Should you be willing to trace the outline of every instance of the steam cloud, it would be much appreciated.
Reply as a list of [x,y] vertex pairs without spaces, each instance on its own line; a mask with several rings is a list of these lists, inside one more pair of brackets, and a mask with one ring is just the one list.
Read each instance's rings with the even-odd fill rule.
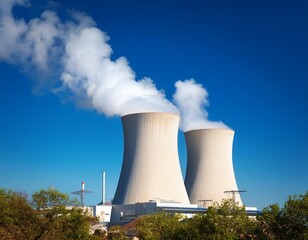
[[207,89],[203,88],[201,84],[197,84],[193,78],[189,80],[175,82],[176,91],[173,96],[173,101],[180,111],[181,117],[180,127],[184,132],[197,129],[222,128],[228,128],[224,123],[220,122],[213,122],[208,120],[208,113],[204,108],[209,105]]
[[49,84],[51,78],[60,79],[60,86],[52,89],[54,93],[60,94],[69,90],[77,97],[77,101],[84,106],[88,106],[108,116],[122,116],[130,113],[145,112],[168,112],[178,114],[177,108],[165,98],[163,92],[158,90],[150,78],[144,78],[138,81],[134,72],[130,67],[126,58],[122,57],[115,60],[111,59],[112,50],[108,42],[109,38],[107,34],[95,27],[95,23],[92,18],[79,12],[71,12],[69,20],[62,21],[54,11],[44,11],[40,17],[32,19],[27,22],[23,19],[19,19],[13,15],[12,10],[15,5],[27,6],[31,4],[26,0],[0,0],[0,60],[17,65],[24,71],[28,73],[35,71],[40,78],[39,85]]
[[166,99],[162,91],[158,90],[150,78],[136,79],[136,75],[129,65],[126,57],[121,57],[115,60],[111,60],[112,50],[108,42],[109,38],[106,33],[95,27],[95,23],[91,17],[79,12],[70,12],[68,20],[64,21],[53,11],[44,11],[40,17],[28,20],[28,22],[13,15],[12,11],[15,5],[29,7],[31,3],[27,0],[0,0],[0,60],[19,66],[21,70],[29,74],[35,73],[38,80],[38,88],[46,85],[55,93],[59,95],[65,95],[69,92],[73,93],[73,97],[78,104],[85,107],[93,108],[107,116],[122,116],[130,113],[147,112],[166,112],[178,114],[180,110],[181,118],[180,128],[184,131],[202,128],[228,128],[221,122],[212,122],[208,120],[208,114],[204,107],[209,106],[207,90],[193,80],[179,81],[175,82],[176,90],[172,100],[179,109]]

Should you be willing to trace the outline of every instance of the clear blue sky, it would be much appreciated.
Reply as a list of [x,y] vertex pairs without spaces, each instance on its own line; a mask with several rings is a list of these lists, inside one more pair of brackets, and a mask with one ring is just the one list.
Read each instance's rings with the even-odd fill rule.
[[[152,0],[148,1],[132,0],[43,1],[34,0],[29,7],[19,7],[15,9],[15,15],[26,20],[39,16],[43,10],[50,8],[64,18],[66,9],[84,12],[93,18],[99,28],[110,36],[109,42],[114,52],[111,58],[126,57],[139,79],[145,76],[152,78],[158,89],[164,89],[168,99],[172,98],[175,81],[193,78],[208,90],[210,105],[207,109],[211,120],[220,120],[235,130],[233,153],[234,168],[239,189],[248,190],[241,196],[247,206],[256,206],[261,209],[272,203],[282,204],[290,194],[304,194],[308,189],[308,1],[239,0],[211,1],[184,0],[174,1]],[[91,205],[101,202],[101,171],[105,169],[107,180],[107,200],[113,198],[121,168],[123,149],[122,121],[117,117],[108,118],[94,111],[82,109],[49,91],[35,92],[35,82],[40,76],[24,73],[21,66],[0,61],[0,186],[30,193],[51,186],[67,193],[80,189],[81,180],[86,182],[86,189],[95,192],[86,196],[85,203]],[[184,176],[186,167],[186,151],[183,133],[179,131],[179,153]]]

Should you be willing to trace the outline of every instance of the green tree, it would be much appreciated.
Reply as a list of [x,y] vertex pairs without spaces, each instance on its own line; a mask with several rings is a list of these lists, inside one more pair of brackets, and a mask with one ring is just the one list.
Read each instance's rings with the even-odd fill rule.
[[292,239],[301,240],[308,239],[308,192],[304,195],[298,195],[290,196],[282,209],[276,204],[272,205],[262,210],[261,216],[258,216],[259,230],[259,239],[284,239],[288,240]]
[[49,188],[47,189],[43,189],[39,191],[32,194],[32,199],[31,203],[33,207],[37,210],[49,209],[51,208],[67,206],[72,206],[77,205],[77,200],[73,199],[74,200],[70,199],[68,195],[64,193],[62,193],[57,190],[53,188]]
[[181,223],[182,216],[177,214],[176,215],[163,212],[152,214],[140,218],[136,225],[137,232],[137,236],[141,239],[145,240],[166,239],[184,239],[180,237],[185,233],[184,229],[182,221]]
[[282,213],[280,208],[278,204],[273,204],[263,209],[261,215],[257,216],[258,223],[257,234],[259,239],[266,239],[270,240],[281,239],[282,236],[279,236],[282,234],[281,229],[281,215]]
[[98,238],[89,234],[90,225],[98,221],[89,215],[84,209],[77,207],[67,207],[77,201],[69,199],[68,195],[61,193],[54,189],[42,190],[33,194],[31,201],[28,201],[27,196],[24,194],[8,190],[0,189],[0,240],[4,240],[17,239],[21,240],[25,239],[30,240],[47,240],[55,239],[59,240],[76,239],[82,239],[89,240]]
[[299,240],[304,239],[308,240],[308,192],[304,195],[298,195],[290,196],[288,200],[284,206],[282,216],[283,228],[282,228],[285,234],[286,238],[291,239],[297,239]]
[[68,195],[60,192],[52,188],[47,189],[43,189],[33,194],[31,204],[36,210],[40,217],[40,225],[41,227],[39,232],[38,239],[57,239],[61,240],[70,239],[94,239],[94,237],[89,234],[89,231],[91,224],[97,222],[97,220],[89,215],[87,211],[82,208],[75,206],[73,206],[77,204],[77,200],[71,200]]
[[208,208],[208,211],[204,214],[198,214],[187,223],[192,226],[190,228],[194,239],[213,239],[217,240],[222,239],[255,239],[255,233],[257,224],[256,221],[248,217],[245,211],[245,208],[239,206],[231,200],[225,200],[220,204],[216,204],[213,206]]
[[36,234],[39,229],[39,219],[37,215],[28,203],[27,197],[25,194],[14,192],[10,190],[0,189],[0,239],[10,240],[11,239],[35,239]]
[[212,207],[210,207],[206,213],[196,215],[190,219],[184,218],[183,220],[181,215],[170,214],[163,212],[145,216],[138,221],[136,226],[137,230],[137,236],[141,239],[147,240],[166,239],[185,239],[189,240],[196,239],[211,239],[215,240],[224,239],[256,239],[256,232],[257,224],[256,220],[248,217],[244,207],[240,207],[231,200],[226,200],[221,204],[216,204]]

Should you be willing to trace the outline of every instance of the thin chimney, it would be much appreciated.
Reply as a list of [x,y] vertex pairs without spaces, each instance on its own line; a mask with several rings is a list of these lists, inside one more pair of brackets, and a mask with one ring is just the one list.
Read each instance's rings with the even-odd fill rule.
[[105,171],[103,171],[102,174],[102,205],[104,205],[106,201],[105,198],[105,193],[106,189],[105,182]]

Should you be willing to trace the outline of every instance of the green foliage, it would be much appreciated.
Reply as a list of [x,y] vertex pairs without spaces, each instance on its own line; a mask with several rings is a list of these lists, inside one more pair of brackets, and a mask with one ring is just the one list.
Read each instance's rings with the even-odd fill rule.
[[290,239],[308,239],[308,192],[304,195],[300,195],[290,196],[284,207],[283,211],[282,218],[284,224],[283,229],[287,238]]
[[81,239],[88,240],[97,238],[89,234],[90,225],[98,220],[88,215],[82,208],[74,207],[67,207],[67,206],[77,202],[69,199],[68,195],[61,193],[54,189],[42,190],[33,194],[30,202],[25,195],[20,193],[8,190],[0,189],[0,239],[10,240],[11,239],[29,240],[36,239],[46,240],[53,239],[61,240],[74,239]]
[[[136,224],[136,231],[139,239],[147,240],[170,239],[203,240],[238,240],[242,239],[275,240],[308,240],[308,192],[304,195],[295,195],[290,197],[282,209],[276,204],[271,205],[263,209],[262,214],[254,218],[248,217],[244,207],[240,207],[231,200],[226,200],[209,208],[205,214],[198,214],[190,219],[182,219],[180,215],[170,214],[163,212],[145,216],[139,219]],[[119,227],[114,232],[119,234],[107,239],[125,239],[125,230]]]
[[44,209],[56,207],[61,206],[59,207],[77,205],[77,204],[76,200],[71,200],[67,194],[63,193],[60,192],[53,188],[49,188],[47,189],[43,189],[38,192],[34,193],[32,196],[32,205],[35,209],[39,210]]
[[280,239],[280,233],[281,235],[280,228],[281,210],[278,204],[274,204],[267,207],[262,210],[262,214],[259,216],[257,216],[258,222],[258,227],[257,231],[258,231],[257,235],[259,236],[259,239],[268,239],[272,240],[276,239]]
[[258,216],[259,228],[259,233],[260,239],[283,239],[289,240],[293,239],[300,240],[308,239],[308,192],[304,195],[298,195],[290,196],[282,209],[281,210],[277,204],[268,207],[262,210],[262,215]]
[[[289,197],[283,208],[281,208],[276,204],[268,206],[262,210],[262,214],[255,219],[250,218],[246,215],[244,207],[240,207],[230,200],[226,200],[221,204],[209,208],[206,214],[198,214],[190,219],[183,219],[181,215],[170,214],[163,212],[142,217],[137,219],[134,231],[140,239],[148,240],[165,239],[186,239],[190,240],[206,239],[213,240],[228,239],[232,240],[239,239],[284,240],[294,239],[299,240],[308,239],[308,192],[304,195],[295,195]],[[81,239],[86,240],[99,239],[99,237],[90,235],[89,231],[91,224],[95,224],[97,220],[89,215],[85,210],[79,207],[66,207],[76,205],[77,201],[69,199],[68,195],[61,193],[54,189],[50,189],[42,190],[33,194],[30,202],[25,194],[4,189],[0,189],[0,240],[13,240],[17,239],[22,240],[54,240]],[[109,228],[108,235],[108,239],[127,239],[127,235],[128,231],[118,226]],[[106,237],[101,235],[101,239]]]
[[164,212],[142,217],[137,223],[137,234],[140,239],[148,240],[165,239],[211,239],[215,240],[224,239],[256,239],[256,232],[257,224],[256,220],[249,218],[245,212],[244,207],[240,207],[231,200],[227,200],[218,206],[217,204],[209,208],[206,214],[198,214],[190,219],[182,219],[181,215],[176,215],[165,213]]
[[34,239],[34,238],[39,227],[39,219],[37,215],[28,203],[27,196],[24,194],[3,189],[0,189],[0,239],[4,239],[8,240],[13,239]]
[[137,230],[137,234],[140,239],[148,240],[161,239],[180,239],[179,234],[184,232],[182,228],[181,217],[180,215],[166,214],[168,213],[160,212],[162,213],[157,213],[149,215],[143,217],[138,221],[136,226]]
[[[162,212],[141,217],[136,224],[136,230],[138,238],[145,240],[168,239],[186,239],[190,240],[197,239],[255,239],[256,234],[255,234],[257,225],[256,221],[248,217],[243,207],[239,207],[230,200],[226,200],[220,205],[216,205],[209,208],[206,214],[199,214],[190,219],[184,218],[180,215],[173,214]],[[121,232],[119,227],[118,232],[119,234]]]
[[108,239],[113,240],[122,240],[127,239],[126,236],[125,231],[122,227],[118,226],[113,226],[109,228],[108,233]]
[[255,230],[257,225],[255,220],[249,218],[245,212],[244,207],[240,207],[231,200],[225,200],[219,205],[215,205],[209,208],[206,214],[199,214],[197,215],[189,221],[191,228],[195,227],[195,230],[192,232],[194,235],[193,239],[246,239],[255,239]]

